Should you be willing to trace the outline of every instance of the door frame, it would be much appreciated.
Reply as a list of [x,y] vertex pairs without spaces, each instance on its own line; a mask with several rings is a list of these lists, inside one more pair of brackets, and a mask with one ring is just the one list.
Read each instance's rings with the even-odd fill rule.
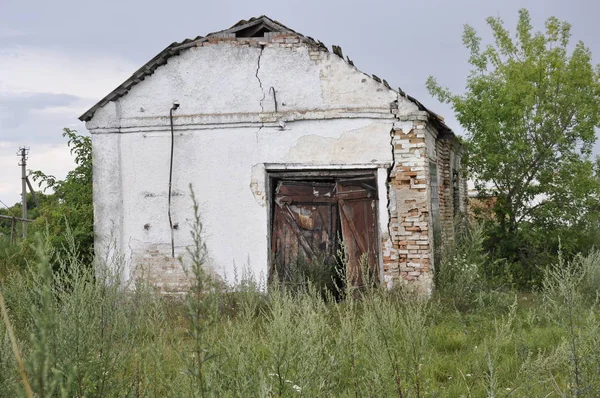
[[[340,178],[371,177],[376,181],[377,187],[376,212],[377,226],[376,237],[378,244],[378,274],[380,283],[385,284],[383,265],[382,238],[382,225],[386,228],[389,220],[388,197],[388,176],[391,164],[341,165],[306,165],[284,164],[271,164],[265,163],[266,180],[267,222],[267,282],[271,281],[273,266],[271,247],[275,206],[274,195],[278,181],[314,181]],[[385,209],[381,204],[385,202]],[[386,194],[382,198],[382,193]]]

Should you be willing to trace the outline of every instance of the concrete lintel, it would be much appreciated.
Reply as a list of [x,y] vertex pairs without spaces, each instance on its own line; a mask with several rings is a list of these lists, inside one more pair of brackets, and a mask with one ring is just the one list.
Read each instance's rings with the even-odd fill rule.
[[264,163],[265,170],[270,171],[295,170],[345,170],[362,169],[369,170],[367,169],[391,168],[391,162],[375,162],[373,163],[347,164],[321,164],[299,163]]

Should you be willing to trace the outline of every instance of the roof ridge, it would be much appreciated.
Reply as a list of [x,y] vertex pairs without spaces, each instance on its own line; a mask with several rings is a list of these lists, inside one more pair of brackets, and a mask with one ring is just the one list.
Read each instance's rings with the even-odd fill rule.
[[[244,33],[253,35],[262,33],[263,27],[251,28],[264,23],[271,33],[293,34],[297,36],[304,42],[311,43],[321,49],[328,51],[327,47],[321,42],[297,32],[263,14],[258,17],[253,17],[248,20],[240,20],[231,27],[220,31],[210,33],[205,36],[198,36],[193,39],[188,38],[180,42],[173,42],[132,74],[129,78],[103,98],[79,117],[80,121],[87,121],[91,119],[98,108],[125,95],[131,88],[153,73],[159,67],[167,63],[169,58],[189,48],[196,46],[202,42],[222,38],[229,40],[243,39],[250,40],[260,38],[260,36],[247,36],[237,37],[235,33],[249,29]],[[404,93],[401,89],[395,90],[391,88],[387,81],[376,76],[361,72],[393,91],[417,105],[420,110],[426,112],[443,128],[451,132],[452,131],[445,123],[443,118],[425,107],[422,103],[413,97]],[[348,57],[344,58],[341,47],[333,45],[333,53],[344,61],[358,69]]]
[[207,37],[219,34],[238,31],[257,25],[261,23],[265,23],[273,28],[280,28],[277,30],[287,31],[297,33],[293,30],[277,21],[263,14],[257,17],[252,17],[247,20],[243,19],[239,21],[230,27],[229,28],[207,34]]

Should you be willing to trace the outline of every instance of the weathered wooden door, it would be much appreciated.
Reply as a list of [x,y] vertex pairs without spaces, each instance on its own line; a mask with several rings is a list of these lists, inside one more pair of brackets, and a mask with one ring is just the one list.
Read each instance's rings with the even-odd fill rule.
[[275,194],[275,207],[273,225],[272,251],[280,278],[286,280],[293,267],[297,266],[297,261],[333,263],[337,251],[338,237],[338,206],[335,197],[335,183],[329,183],[287,181],[280,181],[277,186]]
[[363,276],[368,275],[371,282],[377,281],[379,243],[377,230],[377,191],[375,179],[370,176],[357,178],[339,178],[328,181],[279,181],[274,192],[274,205],[271,248],[274,268],[280,279],[287,280],[300,260],[310,263],[317,261],[325,266],[334,267],[338,262],[337,257],[340,239],[343,243],[346,253],[347,265],[346,274],[348,283],[361,287],[365,282]]
[[348,282],[355,286],[361,286],[366,282],[375,283],[378,278],[378,262],[379,242],[378,242],[376,209],[377,205],[377,188],[372,179],[361,178],[338,180],[336,186],[336,198],[338,199],[341,223],[342,237],[345,247],[347,259],[347,272]]

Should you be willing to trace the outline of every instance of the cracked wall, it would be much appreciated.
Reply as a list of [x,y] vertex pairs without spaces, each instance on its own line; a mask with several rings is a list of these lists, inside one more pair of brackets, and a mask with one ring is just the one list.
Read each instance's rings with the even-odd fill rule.
[[[380,196],[379,221],[383,255],[382,265],[386,281],[390,286],[395,280],[418,281],[423,291],[430,289],[430,269],[427,239],[427,188],[421,174],[426,171],[426,145],[421,141],[426,121],[414,104],[333,54],[307,45],[293,36],[276,36],[269,42],[234,40],[212,40],[174,57],[117,101],[100,108],[87,126],[92,135],[94,155],[94,181],[95,225],[98,248],[108,241],[111,232],[127,262],[124,278],[146,276],[164,291],[174,292],[186,288],[185,275],[179,261],[170,257],[170,233],[167,212],[170,136],[168,112],[174,100],[182,104],[175,114],[173,186],[172,217],[178,228],[173,231],[176,255],[185,257],[186,247],[190,245],[190,225],[193,215],[188,186],[192,185],[199,202],[209,256],[207,267],[229,282],[244,269],[259,277],[266,277],[269,254],[268,198],[267,171],[278,169],[377,169]],[[390,112],[390,104],[398,101],[395,113]]]
[[393,281],[411,282],[413,287],[425,294],[430,294],[432,287],[432,270],[431,263],[432,251],[430,227],[430,207],[428,191],[428,149],[426,143],[426,133],[427,115],[417,116],[414,120],[397,123],[392,131],[392,143],[394,155],[394,166],[390,173],[389,182],[389,209],[390,217],[389,236],[383,238],[384,256],[384,269],[388,282]]

